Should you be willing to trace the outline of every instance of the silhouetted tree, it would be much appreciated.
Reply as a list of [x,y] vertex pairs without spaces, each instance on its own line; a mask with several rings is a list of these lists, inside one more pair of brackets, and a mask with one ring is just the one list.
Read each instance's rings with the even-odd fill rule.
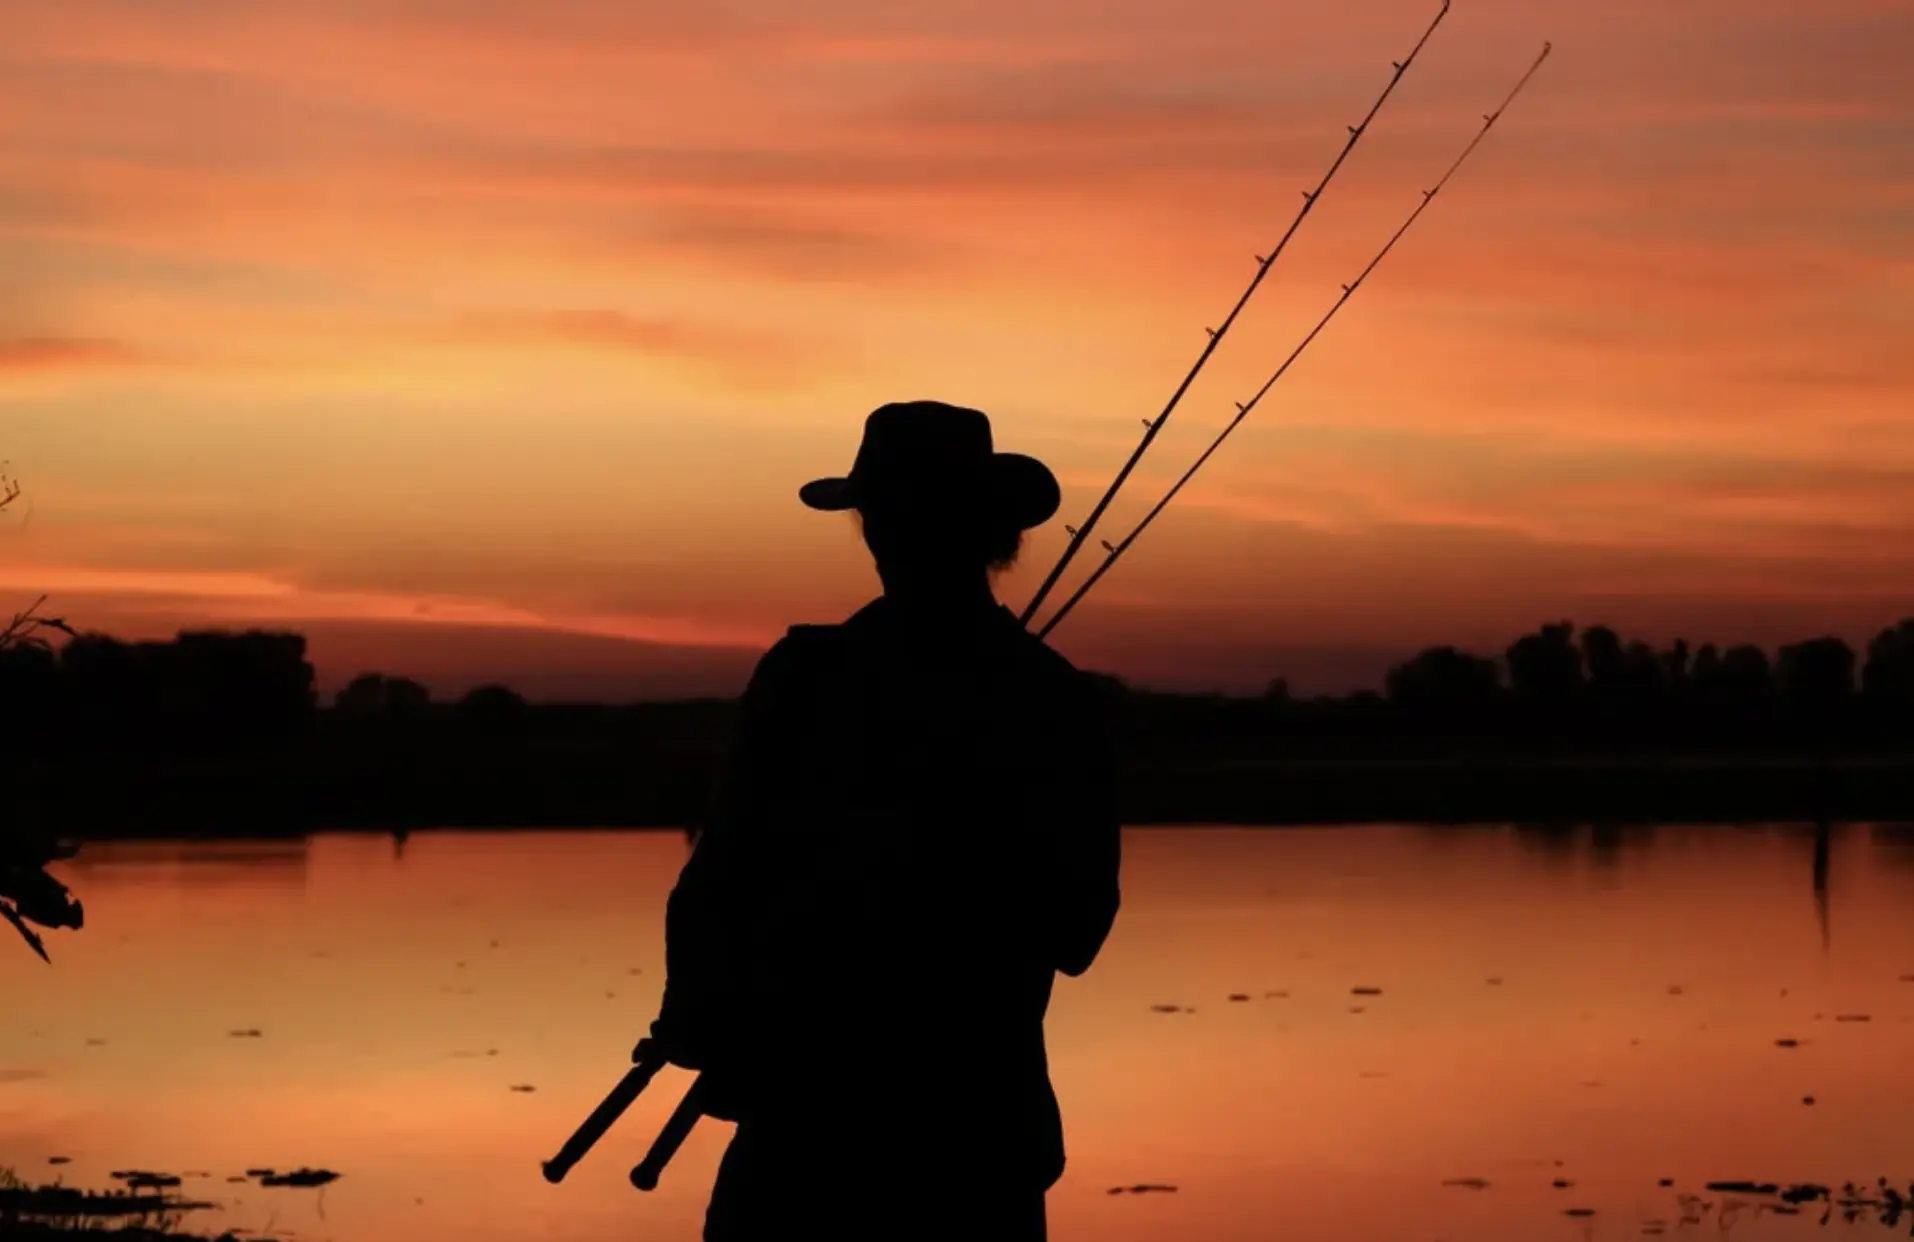
[[1618,692],[1623,662],[1623,645],[1617,633],[1607,625],[1595,625],[1582,632],[1580,643],[1583,663],[1589,688],[1601,699],[1613,698]]
[[55,717],[60,705],[61,688],[57,656],[45,641],[0,639],[0,738],[8,749],[34,743],[56,727]]
[[1880,709],[1914,711],[1914,617],[1880,631],[1869,643],[1862,678],[1863,693]]
[[1771,677],[1771,663],[1766,653],[1758,647],[1748,644],[1739,644],[1728,649],[1722,657],[1720,670],[1723,681],[1750,699],[1763,697],[1769,688]]
[[522,728],[526,720],[528,705],[523,697],[503,685],[489,684],[474,688],[461,698],[456,707],[458,717],[481,732],[495,734],[516,732]]
[[1385,679],[1386,696],[1392,704],[1414,710],[1445,709],[1467,714],[1484,712],[1498,699],[1502,691],[1500,669],[1494,660],[1469,654],[1449,645],[1427,649],[1388,672]]
[[1619,699],[1632,711],[1638,713],[1658,710],[1665,705],[1669,685],[1668,658],[1643,641],[1632,641],[1624,648],[1616,674],[1616,686]]
[[1691,654],[1689,645],[1685,639],[1677,638],[1673,645],[1663,656],[1663,662],[1667,685],[1677,697],[1687,687],[1691,670]]
[[1835,637],[1825,636],[1783,646],[1780,651],[1777,669],[1779,695],[1793,719],[1821,737],[1835,724],[1854,693],[1856,654],[1847,642]]
[[1520,638],[1508,648],[1505,657],[1509,670],[1510,688],[1523,698],[1560,703],[1574,697],[1584,685],[1582,658],[1573,641],[1575,629],[1572,623],[1564,621],[1541,626],[1538,631]]
[[358,675],[335,695],[334,708],[340,711],[360,715],[387,716],[417,716],[430,705],[430,693],[424,685],[410,679],[369,672]]
[[[50,863],[72,857],[77,848],[21,823],[5,789],[0,787],[0,920],[9,924],[44,961],[49,957],[35,927],[79,929],[83,924],[82,904],[45,869]],[[10,759],[20,742],[54,726],[48,714],[58,694],[58,666],[45,635],[48,630],[73,635],[63,619],[46,616],[39,611],[45,601],[44,595],[0,627],[0,729],[4,729],[5,751],[0,757]],[[22,494],[17,482],[0,470],[0,511],[6,510]]]
[[284,737],[306,727],[316,707],[315,670],[306,657],[306,641],[303,634],[250,630],[237,633],[214,631],[182,632],[175,641],[179,672],[203,699],[213,729],[220,734],[261,740]]
[[1516,705],[1528,736],[1561,738],[1562,730],[1574,722],[1574,709],[1584,692],[1583,658],[1574,641],[1575,627],[1567,621],[1541,625],[1537,631],[1517,639],[1505,652],[1512,701]]

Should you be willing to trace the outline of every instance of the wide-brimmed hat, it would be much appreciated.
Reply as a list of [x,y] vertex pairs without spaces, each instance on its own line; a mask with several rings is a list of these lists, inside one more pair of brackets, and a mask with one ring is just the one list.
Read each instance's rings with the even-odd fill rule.
[[980,411],[931,400],[886,404],[867,416],[863,437],[848,475],[817,479],[800,487],[799,498],[812,509],[835,511],[863,508],[871,503],[953,511],[953,515],[1008,521],[1023,530],[1038,526],[1056,514],[1062,496],[1053,471],[1032,456],[995,451],[989,417]]

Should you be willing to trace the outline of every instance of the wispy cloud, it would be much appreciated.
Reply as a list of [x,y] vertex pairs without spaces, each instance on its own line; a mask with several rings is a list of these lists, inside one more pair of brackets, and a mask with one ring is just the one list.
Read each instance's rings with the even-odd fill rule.
[[[453,596],[308,589],[289,579],[248,572],[182,572],[13,563],[0,566],[0,590],[43,593],[64,598],[93,596],[115,601],[123,613],[151,607],[169,612],[185,610],[219,623],[248,625],[293,624],[306,621],[400,622],[415,624],[535,630],[686,647],[762,649],[782,632],[776,625],[744,625],[685,616],[659,616],[636,613],[598,614],[549,613],[490,600]],[[83,617],[75,614],[73,624],[84,629]]]
[[831,340],[678,317],[636,314],[602,307],[540,310],[474,311],[452,316],[446,323],[421,332],[421,339],[467,345],[511,347],[566,347],[641,358],[690,368],[703,380],[755,389],[774,387],[788,391],[842,366],[846,350]]
[[122,341],[102,338],[56,337],[25,337],[0,340],[0,374],[117,368],[146,360],[143,352]]

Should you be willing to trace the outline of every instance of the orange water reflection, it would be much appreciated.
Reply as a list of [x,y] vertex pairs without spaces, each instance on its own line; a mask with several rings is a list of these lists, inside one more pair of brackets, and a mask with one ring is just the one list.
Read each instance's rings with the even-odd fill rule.
[[[1476,1239],[1639,1237],[1649,1221],[1678,1222],[1675,1192],[1717,1178],[1841,1180],[1914,1175],[1905,1111],[1914,1089],[1914,943],[1914,835],[1876,826],[1834,831],[1825,935],[1805,829],[1677,829],[1615,833],[1373,827],[1317,830],[1138,829],[1127,838],[1126,907],[1105,957],[1086,979],[1060,984],[1051,1022],[1054,1071],[1069,1125],[1070,1170],[1051,1198],[1057,1240]],[[55,938],[50,970],[17,947],[0,955],[0,1161],[34,1175],[65,1154],[67,1180],[91,1185],[128,1166],[215,1175],[186,1187],[228,1204],[221,1224],[362,1242],[439,1237],[694,1238],[726,1126],[706,1122],[651,1197],[623,1182],[685,1081],[668,1074],[560,1188],[543,1184],[537,1168],[614,1080],[658,1002],[662,904],[685,849],[676,833],[415,835],[400,853],[386,837],[323,836],[303,845],[95,846],[64,874],[87,901],[88,929]],[[225,1184],[224,1176],[259,1166],[327,1165],[346,1176],[320,1194]],[[1740,1219],[1736,1238],[1799,1237],[1819,1216]],[[1172,1183],[1175,1194],[1109,1195],[1131,1183]],[[1485,1191],[1441,1183],[1486,1178]]]

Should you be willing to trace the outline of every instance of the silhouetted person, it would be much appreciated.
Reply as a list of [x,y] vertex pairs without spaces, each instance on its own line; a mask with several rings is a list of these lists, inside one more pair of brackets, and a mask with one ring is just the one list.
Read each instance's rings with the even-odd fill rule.
[[1097,688],[994,600],[991,574],[1014,561],[1024,532],[1054,515],[1060,498],[1052,472],[1030,457],[994,452],[988,418],[976,411],[919,401],[872,412],[850,475],[806,484],[799,495],[814,510],[855,510],[884,593],[838,626],[795,626],[761,660],[744,695],[740,723],[714,815],[699,835],[667,907],[667,988],[653,1035],[673,1063],[702,1071],[707,1113],[739,1123],[717,1178],[704,1232],[709,1242],[778,1238],[1042,1240],[1046,1193],[1064,1168],[1061,1117],[1048,1075],[1043,1023],[1056,973],[1081,975],[1100,951],[1118,911],[1119,833],[1110,747]]

